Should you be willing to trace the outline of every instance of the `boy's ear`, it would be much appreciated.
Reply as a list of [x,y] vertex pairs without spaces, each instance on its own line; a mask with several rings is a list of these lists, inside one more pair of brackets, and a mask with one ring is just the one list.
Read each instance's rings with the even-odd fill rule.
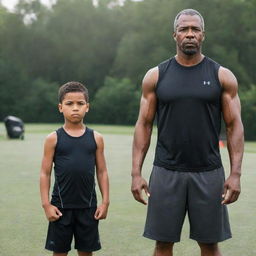
[[63,112],[62,109],[62,104],[60,102],[58,105],[59,112],[62,113]]
[[90,104],[88,102],[87,104],[87,108],[86,113],[90,112],[89,111]]

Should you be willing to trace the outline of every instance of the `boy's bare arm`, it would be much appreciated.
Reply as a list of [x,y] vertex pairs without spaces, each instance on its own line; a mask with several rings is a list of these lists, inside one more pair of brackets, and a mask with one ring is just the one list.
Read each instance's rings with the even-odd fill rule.
[[54,221],[56,220],[62,215],[58,208],[52,205],[51,204],[49,198],[49,192],[50,188],[51,176],[52,167],[53,159],[57,137],[55,132],[47,136],[46,140],[45,140],[43,157],[42,162],[40,174],[40,192],[41,196],[42,206],[44,208],[46,216],[49,221]]
[[102,204],[98,206],[96,211],[95,214],[95,219],[104,219],[106,218],[109,204],[109,182],[106,164],[104,153],[104,143],[102,135],[96,132],[94,132],[94,134],[97,146],[96,155],[96,171],[97,179],[101,193],[102,197]]

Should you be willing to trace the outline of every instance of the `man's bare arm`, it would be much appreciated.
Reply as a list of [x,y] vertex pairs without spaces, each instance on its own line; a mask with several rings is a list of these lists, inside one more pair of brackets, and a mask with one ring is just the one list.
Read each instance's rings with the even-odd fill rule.
[[153,123],[156,111],[156,107],[157,101],[155,92],[155,88],[158,78],[158,67],[149,70],[145,76],[142,83],[142,96],[141,98],[139,116],[135,128],[133,144],[132,159],[132,186],[131,188],[134,198],[138,201],[144,204],[148,203],[143,199],[142,194],[142,190],[143,188],[148,195],[148,189],[147,182],[142,178],[141,173],[142,166],[150,144],[151,135],[152,131]]
[[227,204],[235,202],[238,198],[240,193],[240,185],[241,167],[243,155],[244,147],[244,136],[243,125],[241,119],[241,109],[240,100],[238,94],[238,84],[236,79],[232,72],[225,68],[221,67],[219,71],[219,79],[222,85],[223,92],[222,93],[222,107],[223,117],[226,125],[227,143],[230,161],[230,175],[227,179],[224,186],[224,196],[223,204]]

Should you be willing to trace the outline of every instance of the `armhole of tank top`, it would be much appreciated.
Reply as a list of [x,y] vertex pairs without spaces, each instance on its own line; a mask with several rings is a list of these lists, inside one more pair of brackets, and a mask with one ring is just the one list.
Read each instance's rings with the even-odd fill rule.
[[169,59],[163,62],[158,65],[158,80],[155,86],[156,91],[157,90],[160,82],[162,80],[163,76],[167,69],[172,59]]
[[62,128],[59,128],[59,129],[55,131],[56,135],[56,143],[54,153],[54,157],[53,160],[55,157],[56,151],[59,144],[60,130]]
[[92,138],[94,142],[96,150],[97,150],[97,144],[95,136],[95,131],[92,129],[88,129],[90,130],[92,134]]
[[213,62],[214,66],[214,75],[216,80],[218,84],[220,89],[222,90],[222,86],[219,80],[219,70],[221,66],[219,66],[221,65],[215,62]]

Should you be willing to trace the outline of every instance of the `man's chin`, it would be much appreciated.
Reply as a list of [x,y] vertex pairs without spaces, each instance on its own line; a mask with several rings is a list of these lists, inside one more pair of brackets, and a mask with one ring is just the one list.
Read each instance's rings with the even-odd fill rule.
[[185,55],[190,56],[194,55],[198,52],[197,51],[196,49],[184,49],[183,52]]

